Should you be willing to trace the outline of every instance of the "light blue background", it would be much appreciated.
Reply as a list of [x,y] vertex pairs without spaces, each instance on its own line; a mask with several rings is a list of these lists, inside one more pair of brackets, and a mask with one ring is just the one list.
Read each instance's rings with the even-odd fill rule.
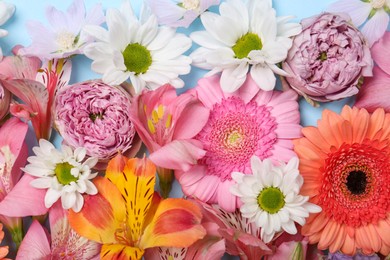
[[[0,39],[0,46],[2,47],[4,55],[10,55],[12,47],[18,44],[28,46],[31,42],[25,25],[27,20],[37,20],[47,25],[48,24],[45,15],[45,7],[52,4],[61,10],[65,10],[70,5],[71,0],[54,1],[42,0],[9,0],[8,2],[13,3],[16,7],[16,11],[14,15],[2,28],[9,30],[9,35]],[[297,18],[294,20],[298,22],[303,18],[317,14],[323,11],[333,0],[274,0],[273,5],[276,10],[278,15],[293,15]],[[323,104],[319,108],[315,108],[310,105],[303,99],[300,102],[301,119],[302,125],[316,125],[317,120],[321,117],[321,111],[326,108],[339,112],[344,104],[353,104],[353,98],[336,102]],[[87,58],[81,55],[73,59],[73,67],[71,80],[70,84],[94,78],[98,78],[101,76],[91,71],[90,67],[91,61]],[[194,67],[191,73],[182,77],[186,83],[185,89],[179,90],[179,93],[195,86],[197,81],[205,72]],[[109,7],[119,8],[121,0],[104,0],[100,1],[92,0],[84,0],[88,11],[95,3],[101,2],[105,11]],[[191,31],[198,30],[202,30],[203,28],[199,20],[188,29],[180,29],[179,31],[188,35]],[[143,0],[130,0],[136,13],[138,13]],[[177,197],[182,195],[180,187],[176,183],[172,195]],[[218,8],[215,7],[210,9],[216,13]],[[56,143],[58,144],[60,140],[57,136]],[[197,48],[194,45],[192,49]]]

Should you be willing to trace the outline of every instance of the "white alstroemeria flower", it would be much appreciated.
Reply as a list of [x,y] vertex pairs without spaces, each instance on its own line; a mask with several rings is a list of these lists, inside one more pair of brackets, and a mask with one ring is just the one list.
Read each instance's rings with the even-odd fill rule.
[[204,69],[211,70],[208,75],[222,72],[221,81],[222,89],[227,92],[233,92],[239,88],[245,81],[249,70],[252,77],[262,90],[271,90],[275,87],[276,79],[274,73],[286,76],[288,74],[276,65],[283,61],[287,56],[288,49],[291,47],[292,41],[289,37],[299,34],[301,31],[301,26],[296,23],[286,23],[292,17],[276,17],[276,12],[272,7],[269,0],[250,0],[245,3],[240,0],[228,0],[220,5],[219,11],[220,15],[214,13],[208,12],[202,14],[201,19],[206,31],[193,32],[190,36],[192,40],[201,46],[190,55],[193,59],[193,64]]
[[76,148],[73,152],[70,147],[63,145],[61,151],[58,151],[48,140],[40,139],[39,146],[32,149],[36,156],[30,156],[28,159],[29,164],[24,167],[23,171],[38,178],[29,183],[34,187],[40,189],[47,189],[44,202],[46,207],[49,208],[60,198],[64,209],[68,209],[72,208],[75,212],[79,212],[84,205],[83,193],[92,195],[97,194],[97,190],[95,186],[90,180],[96,177],[98,173],[92,173],[91,170],[96,164],[99,159],[91,157],[83,161],[86,154],[86,148]]
[[177,88],[184,87],[184,82],[177,76],[189,73],[190,69],[191,58],[181,55],[190,48],[192,44],[191,40],[183,34],[176,33],[175,29],[166,27],[159,27],[156,16],[150,13],[147,8],[143,5],[139,19],[135,16],[129,1],[124,1],[120,9],[107,9],[106,18],[108,30],[98,26],[87,26],[84,31],[96,39],[96,42],[88,45],[85,49],[85,55],[93,60],[92,66],[92,70],[103,75],[103,81],[107,84],[114,85],[124,83],[129,77],[137,93],[140,93],[143,88],[155,89],[167,83]]
[[242,216],[249,219],[249,221],[254,222],[258,228],[261,228],[261,237],[266,244],[271,241],[276,232],[285,231],[290,234],[296,234],[297,230],[294,221],[303,226],[310,213],[317,213],[321,211],[320,207],[314,204],[308,202],[309,197],[300,195],[300,189],[303,183],[303,179],[298,170],[298,158],[294,157],[289,161],[287,165],[283,163],[279,166],[274,166],[269,158],[262,161],[254,155],[251,159],[252,175],[245,174],[237,172],[232,172],[232,177],[237,183],[229,189],[233,194],[239,197],[243,203],[240,209]]

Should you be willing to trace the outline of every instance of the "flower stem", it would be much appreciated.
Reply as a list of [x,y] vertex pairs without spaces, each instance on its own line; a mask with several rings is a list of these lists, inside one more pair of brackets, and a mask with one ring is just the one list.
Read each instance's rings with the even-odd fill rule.
[[16,250],[18,250],[23,239],[23,235],[22,226],[19,226],[9,230],[11,234],[13,242],[14,242],[16,246]]
[[172,183],[174,179],[174,175],[173,170],[159,167],[157,167],[157,171],[159,179],[159,184],[161,196],[164,198],[168,198],[170,192],[172,188]]

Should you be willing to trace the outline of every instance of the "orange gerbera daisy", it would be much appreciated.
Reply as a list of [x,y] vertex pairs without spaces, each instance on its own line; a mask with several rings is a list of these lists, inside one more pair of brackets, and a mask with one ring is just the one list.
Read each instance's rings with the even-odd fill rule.
[[365,109],[352,108],[345,106],[340,115],[328,110],[323,111],[322,119],[318,121],[318,127],[306,127],[302,130],[305,137],[295,140],[295,149],[300,159],[300,172],[305,180],[301,191],[303,195],[310,196],[310,201],[322,207],[321,213],[311,215],[302,229],[303,235],[308,236],[310,243],[318,243],[318,249],[329,249],[332,253],[340,250],[343,254],[352,255],[359,249],[365,254],[377,252],[387,256],[390,252],[390,113],[385,113],[383,109],[376,109],[373,114],[369,114]]

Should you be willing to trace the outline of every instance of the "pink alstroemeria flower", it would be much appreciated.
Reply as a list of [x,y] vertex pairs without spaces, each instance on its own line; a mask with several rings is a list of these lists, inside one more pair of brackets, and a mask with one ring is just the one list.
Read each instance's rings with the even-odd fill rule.
[[[170,171],[167,173],[166,169],[175,169],[187,170],[200,158],[204,156],[205,152],[201,148],[200,142],[192,139],[202,129],[208,118],[210,112],[192,95],[187,92],[177,97],[176,90],[170,85],[165,85],[154,91],[145,91],[133,100],[130,117],[142,141],[144,142],[150,153],[150,160],[158,166],[157,170],[160,174],[160,185],[163,180],[168,187],[163,187],[162,192],[164,197],[170,192],[170,183],[172,180]],[[165,175],[166,179],[161,175]]]
[[152,11],[157,17],[160,24],[169,26],[174,27],[183,27],[187,28],[196,18],[204,12],[210,7],[214,5],[219,5],[220,0],[161,0],[146,0]]
[[[4,224],[10,231],[16,244],[20,243],[22,236],[22,219],[8,214],[7,214],[3,205],[11,191],[12,191],[17,184],[22,174],[21,168],[26,164],[28,155],[27,146],[24,141],[29,126],[16,118],[10,118],[0,129],[0,222]],[[24,205],[17,205],[8,205],[9,208],[18,207]]]
[[51,27],[46,27],[41,23],[37,21],[28,21],[27,26],[28,32],[32,39],[32,44],[28,47],[23,48],[20,55],[36,56],[46,60],[63,58],[67,58],[72,55],[82,53],[84,47],[93,40],[90,36],[83,32],[84,25],[101,25],[105,20],[101,4],[96,4],[87,14],[86,12],[84,2],[83,0],[74,0],[72,4],[68,8],[66,13],[58,10],[52,6],[47,7],[46,12],[46,17]]
[[51,234],[51,240],[48,236],[48,234],[44,227],[36,220],[33,221],[26,235],[21,244],[16,257],[17,260],[32,259],[96,259],[100,259],[99,255],[100,251],[101,245],[93,241],[91,241],[79,235],[70,227],[67,216],[67,211],[64,211],[60,203],[56,203],[49,211],[49,218]]
[[[52,106],[55,94],[58,89],[64,86],[69,82],[71,69],[71,64],[70,60],[58,59],[60,60],[49,60],[42,68],[40,60],[36,57],[17,56],[5,57],[0,63],[0,84],[25,103],[25,107],[21,106],[14,110],[16,116],[20,115],[22,119],[26,119],[26,115],[29,114],[34,128],[37,139],[49,139],[52,127]],[[19,45],[13,49],[14,54],[18,54],[20,47]],[[22,112],[23,107],[26,111]]]
[[390,32],[386,32],[381,40],[375,44],[371,49],[371,53],[376,65],[373,70],[373,77],[365,80],[357,97],[355,105],[360,108],[364,108],[371,112],[375,111],[378,108],[383,108],[388,114],[390,111],[390,59],[389,61],[390,53]]

